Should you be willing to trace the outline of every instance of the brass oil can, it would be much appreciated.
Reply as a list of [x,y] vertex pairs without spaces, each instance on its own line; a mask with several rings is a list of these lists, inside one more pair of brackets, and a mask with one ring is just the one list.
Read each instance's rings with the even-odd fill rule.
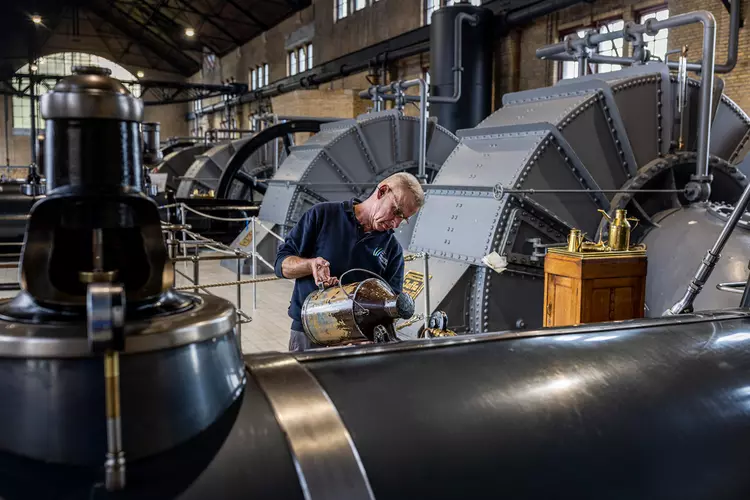
[[617,209],[613,220],[604,210],[599,210],[609,222],[609,233],[608,246],[610,251],[628,251],[630,248],[630,237],[632,229],[629,221],[639,222],[637,218],[628,218],[625,209]]
[[379,338],[379,332],[386,334],[391,340],[395,338],[394,320],[398,318],[408,319],[414,312],[414,303],[410,296],[403,293],[396,295],[384,281],[374,278],[370,278],[363,281],[319,290],[310,294],[304,302],[301,313],[304,330],[308,337],[318,345],[332,346],[365,342],[379,342],[384,340]]

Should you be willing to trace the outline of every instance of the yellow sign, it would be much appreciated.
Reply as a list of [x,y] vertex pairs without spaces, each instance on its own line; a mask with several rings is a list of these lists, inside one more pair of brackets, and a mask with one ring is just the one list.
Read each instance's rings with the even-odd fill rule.
[[424,273],[411,270],[404,275],[403,292],[410,296],[414,301],[422,291],[424,287]]
[[252,233],[253,232],[249,231],[248,232],[243,239],[239,242],[239,246],[243,247],[247,247],[252,241]]

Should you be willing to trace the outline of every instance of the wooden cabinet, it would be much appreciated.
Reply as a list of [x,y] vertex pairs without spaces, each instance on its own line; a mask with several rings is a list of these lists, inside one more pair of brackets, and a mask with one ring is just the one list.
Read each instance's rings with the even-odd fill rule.
[[548,252],[545,258],[544,326],[562,326],[587,323],[640,318],[644,316],[645,291],[647,262],[645,251],[581,253],[552,248]]

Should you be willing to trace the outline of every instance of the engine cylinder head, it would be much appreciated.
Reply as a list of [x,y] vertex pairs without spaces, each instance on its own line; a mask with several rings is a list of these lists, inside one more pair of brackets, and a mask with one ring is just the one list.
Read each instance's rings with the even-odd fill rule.
[[51,92],[41,97],[41,113],[46,120],[45,165],[48,193],[66,186],[72,189],[101,188],[123,189],[141,191],[141,138],[138,124],[143,118],[143,102],[132,95],[119,81],[109,77],[110,70],[93,67],[75,67],[73,75],[60,81]]

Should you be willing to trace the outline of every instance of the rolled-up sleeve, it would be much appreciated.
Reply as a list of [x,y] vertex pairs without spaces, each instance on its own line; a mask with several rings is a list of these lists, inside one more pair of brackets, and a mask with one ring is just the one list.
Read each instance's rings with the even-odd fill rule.
[[314,207],[306,212],[288,234],[284,241],[280,246],[278,250],[274,266],[275,275],[280,278],[284,278],[282,271],[282,264],[285,259],[290,256],[296,256],[306,258],[314,257],[315,246],[318,232],[317,227],[317,210]]

